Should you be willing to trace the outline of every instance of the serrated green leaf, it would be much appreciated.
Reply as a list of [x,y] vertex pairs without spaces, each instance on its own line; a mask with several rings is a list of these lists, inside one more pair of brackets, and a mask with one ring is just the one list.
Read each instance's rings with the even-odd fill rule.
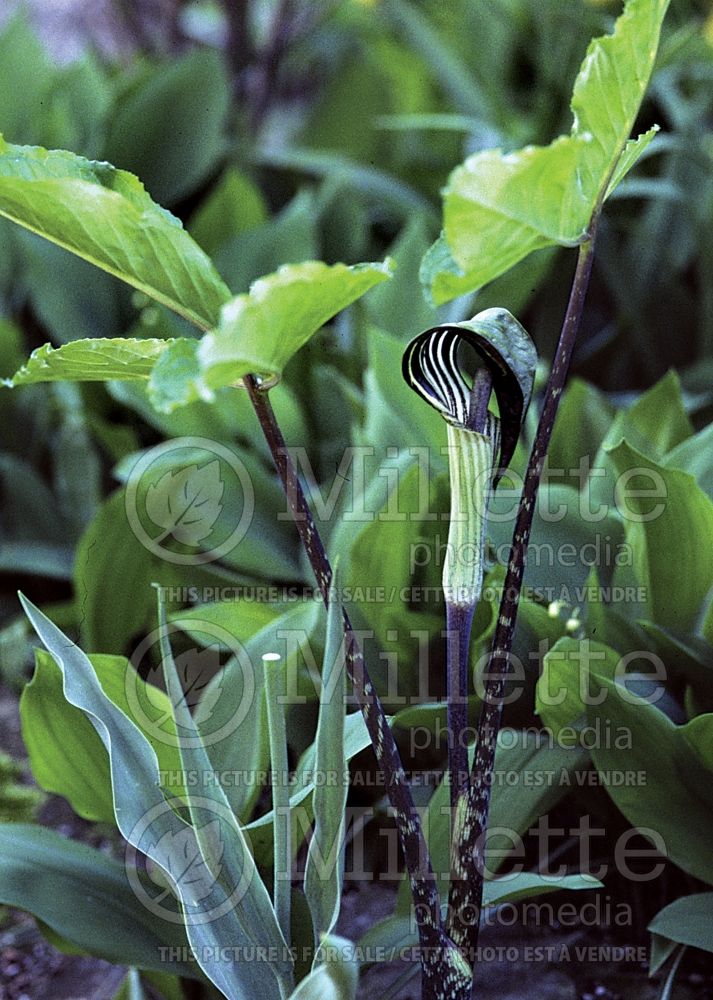
[[2,384],[12,387],[39,382],[62,381],[147,380],[157,360],[172,342],[164,340],[120,338],[112,339],[75,340],[56,349],[47,343],[33,351],[28,360],[10,379],[2,380]]
[[245,374],[254,374],[270,378],[279,377],[290,358],[331,318],[390,275],[390,264],[328,265],[315,260],[296,265],[286,265],[273,274],[254,282],[249,293],[235,297],[223,307],[219,324],[199,342],[177,341],[162,355],[151,376],[148,389],[154,405],[164,413],[199,398],[212,398],[215,389],[238,383]]
[[[656,133],[654,128],[631,143],[629,137],[654,64],[661,26],[669,0],[629,0],[611,35],[592,41],[574,86],[571,108],[574,120],[570,135],[557,137],[549,146],[529,146],[509,154],[497,149],[474,154],[451,175],[444,197],[444,230],[447,247],[429,259],[426,275],[442,301],[449,291],[465,292],[464,275],[468,275],[468,288],[474,290],[497,277],[534,250],[552,244],[572,247],[587,240],[591,220],[599,205],[628,172]],[[438,267],[442,259],[446,285],[440,281]]]
[[75,842],[43,827],[13,823],[0,826],[0,902],[29,912],[77,948],[117,964],[131,963],[137,967],[195,977],[196,969],[187,963],[181,963],[163,955],[161,949],[187,949],[188,944],[183,926],[156,919],[141,903],[129,886],[124,864],[87,845]]
[[91,161],[64,151],[49,151],[39,147],[11,145],[0,137],[0,215],[58,244],[151,296],[205,330],[217,323],[221,306],[231,295],[205,254],[184,230],[178,219],[152,201],[136,177],[105,162]]

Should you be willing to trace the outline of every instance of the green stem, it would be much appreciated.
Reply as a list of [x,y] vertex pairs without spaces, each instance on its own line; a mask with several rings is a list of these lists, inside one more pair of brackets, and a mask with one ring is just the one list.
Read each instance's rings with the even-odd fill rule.
[[284,666],[275,654],[266,654],[263,658],[272,780],[272,793],[274,844],[273,902],[279,927],[286,942],[291,942],[291,870],[292,866],[291,843],[291,824],[289,794],[289,770],[285,713],[285,708],[282,698],[285,689],[284,678]]

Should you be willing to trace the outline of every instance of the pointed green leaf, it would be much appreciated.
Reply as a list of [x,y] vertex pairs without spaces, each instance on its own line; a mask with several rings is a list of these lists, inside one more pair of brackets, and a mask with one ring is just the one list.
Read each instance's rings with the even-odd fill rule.
[[651,933],[675,942],[711,952],[713,952],[713,891],[684,896],[675,900],[657,914],[647,928]]
[[256,945],[269,948],[274,957],[271,963],[285,986],[292,986],[292,964],[287,955],[287,945],[282,936],[271,901],[255,864],[248,841],[240,824],[233,814],[222,786],[215,778],[215,773],[183,691],[169,643],[164,602],[158,588],[160,646],[164,678],[179,739],[179,755],[185,773],[196,777],[197,782],[187,795],[187,804],[200,854],[209,873],[229,899],[236,886],[245,885],[245,891],[233,905],[233,911],[243,933]]
[[[91,847],[68,839],[44,827],[12,823],[0,825],[0,903],[26,910],[75,947],[111,962],[195,977],[195,967],[170,959],[170,949],[188,947],[183,925],[156,919],[133,893],[128,882],[124,864]],[[163,946],[169,951],[169,956],[161,955]]]
[[662,626],[682,631],[693,627],[713,584],[713,564],[710,558],[710,548],[713,537],[713,502],[701,489],[692,476],[680,470],[665,468],[632,448],[625,440],[609,451],[619,474],[619,505],[625,515],[626,538],[632,547],[637,578],[646,589],[653,619]]
[[[77,814],[84,818],[114,824],[114,817],[109,760],[100,738],[84,714],[64,699],[61,671],[48,653],[37,649],[35,674],[22,693],[20,708],[23,738],[35,779],[42,788],[65,797]],[[174,776],[180,773],[180,760],[175,744],[175,728],[172,723],[170,704],[164,692],[146,683],[127,660],[119,656],[93,654],[90,661],[104,692],[142,731],[153,747],[161,770]],[[141,718],[132,707],[126,692],[130,689],[141,710]],[[174,795],[184,794],[182,784],[172,784],[171,790]],[[160,724],[166,736],[160,740],[156,734]]]
[[315,744],[316,785],[313,797],[315,824],[307,855],[304,884],[311,913],[317,945],[321,936],[330,934],[338,918],[342,894],[344,825],[349,781],[344,739],[344,728],[347,690],[346,683],[343,613],[339,597],[339,580],[335,569],[330,596],[320,698],[320,706]]
[[100,338],[74,341],[55,349],[48,343],[34,350],[25,365],[20,368],[11,379],[2,380],[2,384],[12,386],[51,381],[82,381],[135,380],[148,379],[156,361],[172,342],[167,340],[121,338],[111,339]]
[[606,728],[616,736],[612,739],[592,741],[592,757],[599,772],[605,774],[620,772],[638,776],[636,781],[613,781],[607,785],[608,794],[630,823],[643,831],[654,831],[664,843],[654,845],[685,871],[709,883],[713,882],[713,863],[710,850],[710,831],[713,820],[713,795],[710,790],[710,774],[686,739],[686,727],[678,727],[658,708],[607,680],[592,674],[592,701],[587,706],[587,721],[590,726]]
[[[64,698],[88,717],[109,753],[116,823],[125,839],[152,862],[156,873],[169,882],[170,892],[164,890],[153,918],[155,922],[175,921],[179,915],[170,902],[174,893],[180,902],[190,944],[203,971],[229,1000],[242,1000],[246,992],[273,1000],[279,1000],[280,992],[273,966],[267,962],[233,961],[234,948],[250,950],[256,945],[254,928],[244,926],[245,897],[253,889],[249,878],[234,885],[232,894],[226,898],[225,889],[207,865],[198,864],[202,856],[196,833],[177,813],[161,792],[157,756],[139,729],[105,694],[86,655],[30,602],[23,598],[23,607],[37,633],[62,671]],[[271,940],[256,942],[270,948]],[[154,897],[144,902],[154,904]]]
[[[611,35],[592,41],[575,83],[571,107],[574,120],[570,135],[557,137],[548,147],[530,146],[509,154],[497,149],[474,154],[451,175],[444,200],[444,229],[447,246],[443,270],[450,276],[449,283],[438,288],[438,302],[451,294],[468,290],[459,275],[467,275],[470,291],[491,281],[534,250],[552,243],[571,247],[586,240],[591,220],[599,204],[632,167],[656,132],[652,129],[632,144],[627,143],[654,64],[661,26],[669,0],[629,0]],[[437,259],[429,258],[428,275],[434,287],[438,287]]]
[[166,305],[205,330],[217,323],[221,306],[231,295],[205,254],[184,230],[179,220],[152,201],[136,177],[105,162],[90,161],[65,151],[48,151],[40,147],[10,145],[0,137],[0,215],[77,254]]
[[290,996],[289,1000],[355,1000],[359,975],[359,963],[354,944],[343,938],[332,936],[323,938],[322,945],[325,961],[307,976]]
[[279,377],[290,358],[330,319],[373,287],[390,276],[390,264],[328,265],[315,260],[296,265],[286,265],[273,274],[254,282],[249,292],[233,298],[222,310],[219,324],[199,342],[178,341],[162,355],[152,374],[149,389],[154,405],[164,413],[199,398],[210,399],[217,388],[238,383],[245,374],[253,374],[270,379]]

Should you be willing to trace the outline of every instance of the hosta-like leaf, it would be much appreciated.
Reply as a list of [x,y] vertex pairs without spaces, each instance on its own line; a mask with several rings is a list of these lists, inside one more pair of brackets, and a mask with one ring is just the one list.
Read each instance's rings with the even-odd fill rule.
[[[574,119],[570,135],[557,137],[548,147],[532,146],[507,154],[498,149],[476,153],[452,173],[444,197],[444,229],[447,247],[441,246],[440,257],[430,257],[427,273],[436,302],[490,282],[534,250],[552,244],[572,246],[585,241],[595,209],[631,169],[656,132],[654,128],[630,143],[629,137],[654,64],[661,26],[669,0],[629,0],[611,35],[592,41],[575,83],[571,107]],[[439,260],[450,277],[449,282],[438,282]]]
[[708,951],[713,953],[713,892],[708,892],[684,896],[675,900],[656,915],[647,928],[651,933],[675,942]]
[[135,176],[103,162],[91,161],[64,151],[49,151],[39,147],[11,145],[0,137],[0,215],[60,245],[148,294],[205,330],[216,324],[221,306],[231,294],[206,255],[185,231],[179,220],[153,202]]
[[254,282],[249,293],[235,297],[223,307],[218,325],[199,342],[180,340],[171,345],[159,360],[150,379],[149,390],[156,409],[166,412],[200,398],[212,398],[213,390],[237,383],[249,372],[267,378],[279,377],[290,358],[331,318],[390,275],[390,263],[367,263],[350,266],[312,261],[296,265],[286,265],[273,274]]
[[325,961],[307,976],[290,996],[289,1000],[355,1000],[359,975],[359,964],[354,945],[346,939],[334,936],[327,936],[322,942]]
[[[23,599],[23,606],[36,631],[62,671],[64,697],[90,720],[109,755],[116,822],[124,838],[165,873],[170,885],[172,868],[180,867],[173,850],[178,842],[182,852],[186,846],[175,838],[181,833],[197,842],[194,851],[200,850],[197,833],[174,810],[160,789],[158,760],[150,744],[131,720],[105,694],[86,655],[29,602]],[[206,898],[190,884],[181,881],[171,883],[179,897],[190,944],[203,971],[229,1000],[241,1000],[246,994],[279,1000],[280,992],[275,967],[268,961],[235,961],[228,956],[253,954],[256,945],[272,948],[275,941],[259,938],[260,928],[246,915],[255,903],[253,892],[256,884],[247,873],[228,895],[214,872],[212,890]],[[156,922],[175,922],[179,917],[168,888],[157,898],[146,896],[143,903],[157,911],[152,914]],[[139,880],[133,891],[146,892]],[[216,803],[211,820],[220,808]]]
[[713,819],[713,794],[710,789],[710,774],[687,738],[687,727],[676,726],[659,708],[622,689],[607,679],[592,674],[592,703],[587,705],[587,722],[592,727],[610,727],[612,733],[624,735],[626,739],[593,741],[592,756],[598,771],[605,775],[619,772],[638,776],[637,782],[613,781],[607,785],[608,793],[629,822],[647,835],[658,851],[664,853],[683,870],[708,883],[713,883],[713,863],[710,850],[710,830]]
[[625,518],[626,537],[632,548],[637,579],[646,588],[652,617],[659,625],[679,631],[693,628],[713,586],[713,564],[710,558],[710,548],[713,537],[713,503],[688,473],[658,464],[630,446],[625,440],[608,450],[618,473],[619,503]]
[[[23,692],[20,707],[23,739],[28,753],[34,778],[42,788],[65,797],[78,815],[91,820],[114,823],[109,758],[95,729],[83,713],[64,699],[61,671],[48,652],[37,650],[35,673]],[[154,749],[161,771],[176,776],[180,771],[180,759],[177,752],[169,702],[164,692],[146,683],[124,657],[96,654],[89,659],[105,695],[141,728]],[[159,722],[174,738],[159,739],[156,734]],[[141,708],[140,719],[127,696],[127,688],[132,689],[132,698]],[[182,784],[172,784],[171,791],[175,796],[183,793]]]
[[127,338],[105,339],[75,340],[58,348],[46,344],[32,352],[26,364],[21,367],[11,379],[2,380],[2,384],[13,387],[26,384],[53,381],[147,380],[158,358],[167,348],[171,341],[151,339],[143,340]]
[[192,976],[196,973],[191,965],[162,956],[161,948],[188,947],[183,925],[157,920],[131,891],[124,865],[94,848],[70,840],[47,828],[13,823],[0,825],[0,902],[29,912],[72,945],[112,962]]
[[273,952],[272,965],[284,986],[292,984],[292,965],[269,896],[255,864],[244,830],[233,815],[223,788],[215,779],[215,773],[185,698],[168,639],[165,607],[159,590],[159,614],[160,646],[164,678],[176,727],[183,737],[179,742],[179,753],[184,772],[196,776],[197,783],[186,798],[192,825],[191,836],[186,838],[185,831],[177,837],[171,830],[164,833],[163,838],[173,839],[170,855],[174,861],[171,877],[176,872],[182,880],[178,886],[189,886],[189,895],[199,901],[210,897],[216,886],[220,886],[228,899],[238,886],[245,886],[240,898],[234,905],[240,921],[253,943],[267,947]]

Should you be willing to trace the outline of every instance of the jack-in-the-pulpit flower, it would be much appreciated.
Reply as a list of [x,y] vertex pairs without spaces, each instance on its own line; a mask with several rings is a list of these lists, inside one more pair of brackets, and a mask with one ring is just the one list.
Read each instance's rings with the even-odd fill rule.
[[[469,321],[444,325],[427,330],[410,342],[403,356],[403,373],[407,383],[446,419],[451,489],[451,512],[448,544],[444,563],[443,582],[446,603],[474,608],[481,596],[484,566],[483,559],[487,522],[487,503],[491,485],[497,485],[500,475],[512,457],[532,392],[537,356],[534,344],[520,323],[505,309],[493,308],[479,313]],[[469,380],[462,370],[468,346],[479,363]],[[500,418],[496,417],[487,409],[492,389],[497,397]]]

